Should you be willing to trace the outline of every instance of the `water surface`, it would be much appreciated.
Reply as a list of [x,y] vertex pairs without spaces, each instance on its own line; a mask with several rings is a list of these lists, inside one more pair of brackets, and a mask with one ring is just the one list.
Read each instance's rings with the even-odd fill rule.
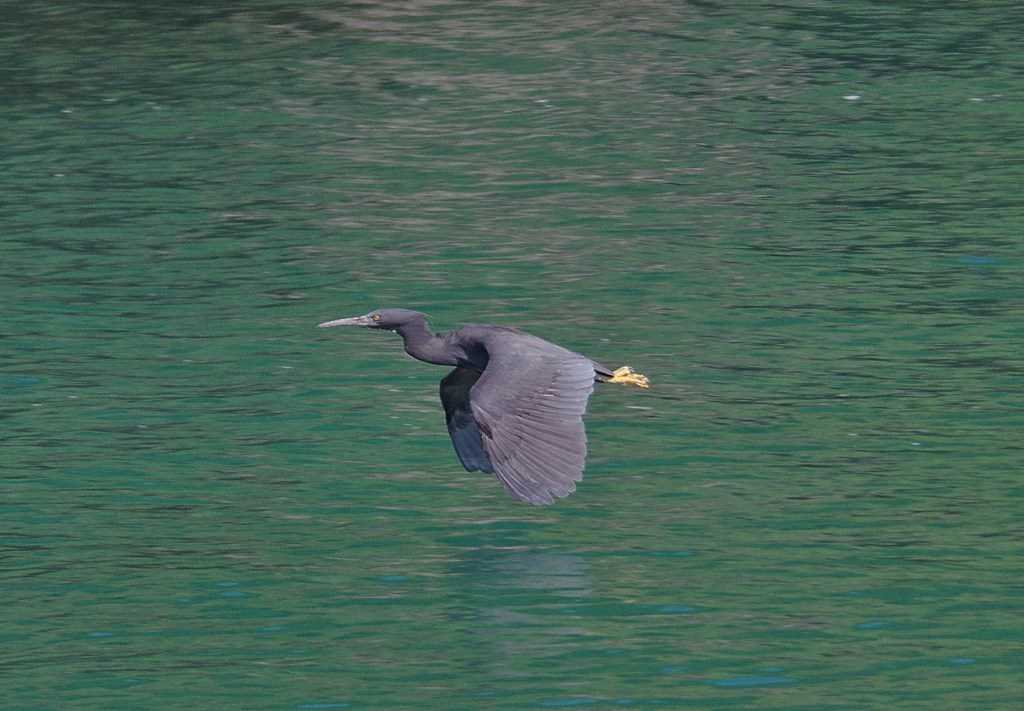
[[[1015,709],[1024,693],[1021,564],[1022,191],[1021,14],[1016,4],[816,3],[721,5],[654,1],[628,4],[566,2],[204,3],[200,7],[28,2],[11,9],[0,44],[5,92],[0,255],[3,532],[0,571],[6,606],[0,674],[4,708],[480,709],[501,708]],[[651,392],[602,387],[590,403],[588,474],[574,497],[540,510],[513,502],[491,478],[461,471],[445,434],[435,387],[445,371],[405,359],[394,336],[315,330],[315,323],[385,305],[420,308],[443,330],[471,321],[514,324],[613,365],[628,363],[652,377]]]

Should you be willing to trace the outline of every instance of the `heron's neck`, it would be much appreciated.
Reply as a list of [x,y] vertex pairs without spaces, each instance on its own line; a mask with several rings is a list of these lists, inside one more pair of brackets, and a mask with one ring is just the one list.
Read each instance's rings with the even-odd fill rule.
[[425,320],[419,319],[402,325],[397,331],[403,337],[405,351],[414,358],[427,362],[440,365],[457,365],[458,361],[450,351],[445,340],[433,334]]

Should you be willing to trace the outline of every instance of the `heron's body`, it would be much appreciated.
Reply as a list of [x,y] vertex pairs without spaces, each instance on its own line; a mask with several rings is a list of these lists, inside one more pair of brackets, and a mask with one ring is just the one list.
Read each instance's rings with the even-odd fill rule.
[[647,388],[647,379],[626,367],[613,371],[584,356],[514,328],[475,324],[441,335],[431,333],[423,314],[403,309],[384,309],[359,317],[326,322],[319,326],[357,325],[396,331],[403,339],[406,352],[414,358],[437,365],[455,366],[441,382],[440,393],[449,432],[459,460],[467,470],[493,472],[514,497],[535,504],[548,504],[575,491],[575,483],[581,480],[586,456],[586,438],[582,419],[595,382],[620,382]]

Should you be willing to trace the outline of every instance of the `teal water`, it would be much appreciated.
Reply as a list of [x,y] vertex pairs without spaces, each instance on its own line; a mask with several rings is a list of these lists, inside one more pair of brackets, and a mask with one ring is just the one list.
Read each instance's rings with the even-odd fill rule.
[[[635,3],[443,2],[159,5],[31,2],[4,7],[0,226],[2,479],[0,709],[548,709],[1016,709],[1024,695],[1022,305],[1024,15],[1016,3]],[[444,370],[406,359],[394,336],[317,330],[315,323],[385,305],[420,308],[443,330],[473,321],[516,325],[613,365],[628,363],[652,377],[652,391],[602,387],[590,403],[588,472],[576,495],[542,510],[513,502],[490,477],[461,471],[446,436],[435,389]]]

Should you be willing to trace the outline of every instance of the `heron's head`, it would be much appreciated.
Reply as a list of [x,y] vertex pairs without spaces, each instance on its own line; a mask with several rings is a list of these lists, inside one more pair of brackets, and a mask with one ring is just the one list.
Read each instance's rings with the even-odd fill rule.
[[361,316],[339,319],[320,323],[319,327],[324,328],[338,326],[361,326],[371,328],[387,330],[396,330],[408,323],[419,320],[425,320],[426,316],[419,312],[406,309],[397,308],[393,309],[378,309]]

